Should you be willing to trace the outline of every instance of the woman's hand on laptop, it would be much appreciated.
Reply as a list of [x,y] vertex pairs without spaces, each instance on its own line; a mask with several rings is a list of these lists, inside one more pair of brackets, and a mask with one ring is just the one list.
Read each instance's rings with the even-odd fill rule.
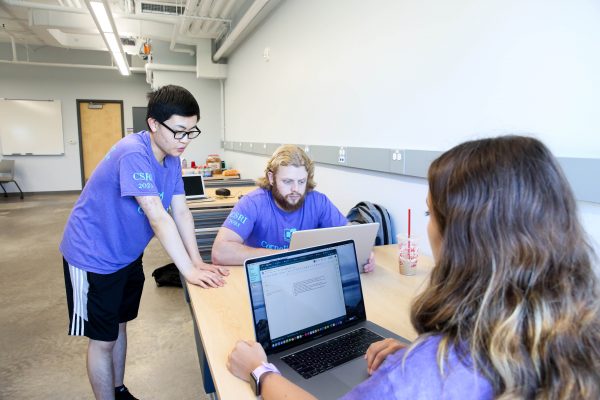
[[367,368],[369,375],[372,375],[388,356],[405,347],[407,345],[395,339],[388,338],[371,344],[367,350],[365,357],[367,361]]
[[245,381],[249,382],[250,377],[250,373],[263,363],[267,361],[267,357],[262,346],[257,342],[250,340],[246,341],[240,339],[236,344],[234,348],[228,356],[227,367],[232,374]]
[[373,251],[371,251],[369,258],[367,262],[363,267],[363,272],[366,273],[372,272],[375,268],[375,255]]

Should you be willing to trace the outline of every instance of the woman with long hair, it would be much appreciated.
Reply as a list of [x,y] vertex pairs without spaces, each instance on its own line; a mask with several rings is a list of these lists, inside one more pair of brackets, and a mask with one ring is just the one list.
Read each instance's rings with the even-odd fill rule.
[[[427,288],[415,299],[411,312],[412,323],[420,336],[407,348],[390,338],[374,344],[367,351],[367,366],[372,377],[347,394],[346,399],[373,398],[600,399],[600,284],[594,269],[595,257],[578,219],[574,196],[557,162],[548,149],[537,139],[518,136],[505,136],[463,143],[444,153],[430,165],[427,205],[430,215],[428,234],[435,262]],[[239,341],[229,359],[230,370],[240,378],[248,380],[251,371],[267,359],[260,345]],[[308,398],[312,397],[276,373],[269,373],[262,382],[263,399],[276,399],[286,394],[291,398]]]

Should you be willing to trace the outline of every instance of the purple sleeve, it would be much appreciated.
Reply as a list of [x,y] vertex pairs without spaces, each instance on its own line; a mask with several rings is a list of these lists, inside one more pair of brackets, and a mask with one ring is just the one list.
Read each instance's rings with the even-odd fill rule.
[[147,157],[140,153],[130,153],[120,159],[119,164],[119,175],[121,196],[150,196],[159,194],[152,171],[151,165]]
[[244,196],[235,206],[225,221],[222,226],[230,229],[238,234],[245,242],[253,230],[257,217],[257,208],[255,204],[248,196]]
[[[402,349],[397,352],[389,356],[374,374],[364,382],[354,388],[343,397],[342,400],[355,400],[369,398],[390,398],[403,399],[408,398],[401,395],[397,397],[394,392],[395,386],[403,386],[402,375],[393,374],[398,371],[391,367],[392,363],[400,361],[406,349]],[[394,375],[394,382],[390,382],[390,375]],[[411,397],[415,399],[420,397]]]
[[178,172],[176,175],[176,180],[173,195],[178,195],[185,194],[183,183],[181,167],[181,165],[178,158],[177,166],[178,168]]
[[451,350],[447,360],[443,377],[437,363],[437,347],[439,343],[439,337],[433,337],[425,340],[415,347],[404,360],[406,349],[402,349],[388,357],[373,375],[342,397],[343,400],[349,400],[370,398],[385,399],[392,398],[400,400],[431,399],[465,400],[470,399],[485,400],[494,398],[492,386],[485,378],[466,365],[461,362],[455,352]]
[[348,222],[346,218],[332,202],[325,195],[321,194],[321,203],[319,208],[321,212],[318,228],[324,228],[342,226],[347,225]]

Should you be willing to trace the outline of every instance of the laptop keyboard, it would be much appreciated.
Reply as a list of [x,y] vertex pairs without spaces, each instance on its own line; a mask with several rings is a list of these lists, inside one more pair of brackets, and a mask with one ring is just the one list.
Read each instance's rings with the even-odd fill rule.
[[282,360],[306,379],[310,378],[335,367],[352,360],[365,354],[368,347],[372,343],[383,339],[382,337],[371,331],[365,328],[360,328],[343,335],[336,337],[319,344],[295,353],[282,357]]

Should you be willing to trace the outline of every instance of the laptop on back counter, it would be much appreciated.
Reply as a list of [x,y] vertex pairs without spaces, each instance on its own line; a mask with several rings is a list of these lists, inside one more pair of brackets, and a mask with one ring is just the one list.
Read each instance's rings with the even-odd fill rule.
[[205,189],[204,182],[202,175],[196,174],[191,175],[185,175],[182,177],[184,185],[184,189],[187,200],[200,199],[205,199],[208,197],[205,193]]
[[354,241],[348,240],[339,242],[251,259],[245,261],[245,268],[250,296],[256,339],[264,348],[269,361],[277,366],[285,377],[321,399],[338,398],[369,377],[363,355],[371,343],[388,337],[392,337],[408,343],[405,339],[367,320]]
[[320,245],[328,243],[346,240],[354,240],[359,267],[361,267],[367,263],[374,244],[379,227],[379,222],[371,223],[348,225],[334,227],[295,231],[292,234],[289,248],[293,250],[301,248]]

